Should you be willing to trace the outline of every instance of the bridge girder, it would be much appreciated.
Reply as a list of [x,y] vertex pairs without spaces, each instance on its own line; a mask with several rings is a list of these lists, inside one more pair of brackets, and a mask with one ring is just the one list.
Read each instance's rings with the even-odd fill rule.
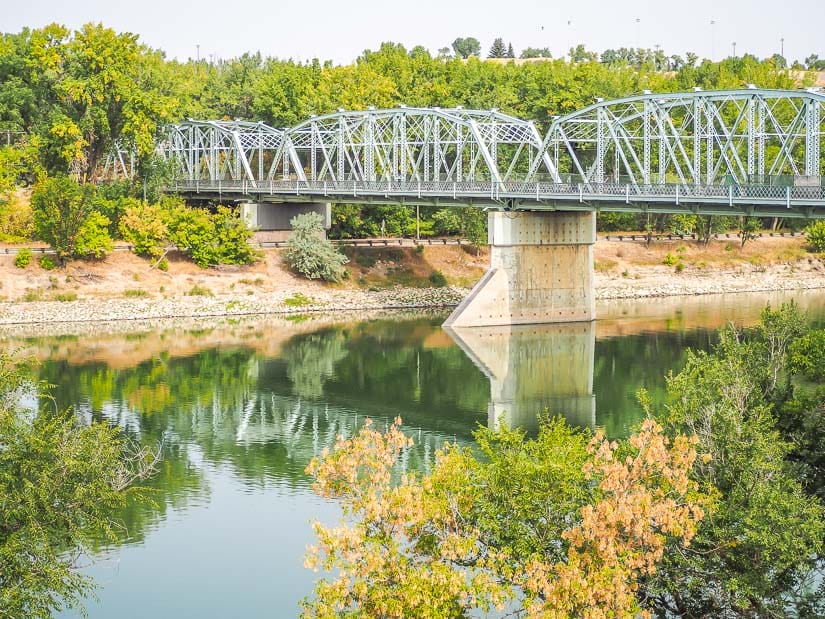
[[459,182],[490,181],[502,182],[523,177],[531,168],[557,177],[542,149],[542,139],[534,124],[493,110],[437,109],[403,107],[389,110],[344,111],[312,118],[294,127],[280,131],[259,123],[188,121],[167,127],[158,149],[162,157],[178,162],[179,178],[191,181],[246,180],[254,184],[275,180],[328,181],[332,183],[401,180]]
[[[734,184],[768,185],[778,183],[819,184],[824,171],[821,155],[825,138],[825,94],[811,90],[773,90],[748,88],[739,90],[705,91],[642,95],[600,102],[554,120],[543,143],[544,150],[564,179],[589,184],[612,182],[634,185],[671,184],[713,185]],[[534,167],[528,175],[528,180],[538,180],[542,174]]]
[[730,211],[754,207],[754,215],[783,207],[789,216],[820,216],[825,202],[825,189],[822,153],[825,148],[825,95],[816,91],[749,89],[637,95],[595,104],[554,120],[543,140],[534,124],[496,111],[405,107],[379,110],[345,111],[314,117],[294,127],[278,130],[259,123],[236,121],[188,121],[166,127],[157,152],[177,165],[176,190],[197,199],[216,194],[217,199],[301,201],[307,196],[334,201],[369,200],[391,203],[439,202],[537,210],[563,201],[573,210],[587,204],[624,204],[626,208],[684,209],[687,203],[702,204],[715,211],[724,202]]

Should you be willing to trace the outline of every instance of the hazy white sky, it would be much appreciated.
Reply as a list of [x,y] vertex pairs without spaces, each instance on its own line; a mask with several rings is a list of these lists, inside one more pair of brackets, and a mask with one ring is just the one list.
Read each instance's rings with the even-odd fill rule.
[[327,1],[229,0],[1,0],[0,5],[0,32],[16,32],[25,26],[40,27],[54,21],[74,28],[88,21],[100,22],[118,31],[137,32],[143,42],[181,60],[196,56],[199,44],[201,58],[237,56],[246,51],[261,51],[264,55],[305,60],[315,57],[348,64],[365,49],[375,49],[384,41],[400,42],[410,48],[420,43],[435,53],[461,35],[479,38],[485,55],[494,37],[500,36],[513,44],[517,54],[526,46],[549,47],[555,58],[565,53],[572,43],[581,43],[598,52],[611,47],[660,47],[669,54],[693,51],[703,57],[730,56],[734,40],[737,55],[750,52],[762,57],[779,52],[782,38],[787,59],[803,59],[812,52],[825,58],[825,0],[691,0],[676,2],[669,0],[578,1],[486,0],[417,0],[401,2],[374,0]]

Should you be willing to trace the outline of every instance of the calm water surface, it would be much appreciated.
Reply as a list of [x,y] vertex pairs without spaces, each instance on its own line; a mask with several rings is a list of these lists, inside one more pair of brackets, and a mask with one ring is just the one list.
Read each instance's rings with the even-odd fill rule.
[[23,350],[41,359],[40,378],[57,386],[53,394],[61,407],[71,406],[85,419],[105,419],[146,444],[163,444],[163,460],[152,484],[154,505],[131,505],[120,514],[125,526],[119,544],[102,548],[84,569],[100,583],[99,600],[88,604],[90,618],[287,617],[296,615],[299,600],[310,593],[315,576],[301,566],[305,546],[312,541],[310,522],[317,518],[332,522],[337,516],[336,505],[313,496],[303,468],[339,434],[351,435],[368,415],[383,424],[400,415],[417,445],[402,456],[401,467],[426,471],[434,451],[447,440],[469,443],[474,427],[505,422],[535,427],[536,414],[546,408],[566,415],[573,424],[604,426],[611,436],[624,436],[641,417],[634,394],[643,387],[662,400],[666,372],[682,368],[686,348],[707,349],[726,320],[752,325],[765,303],[796,299],[817,323],[825,320],[825,292],[788,295],[744,295],[604,304],[600,309],[596,324],[444,332],[441,314],[385,316],[364,321],[332,316],[176,322],[171,324],[74,327],[60,326],[8,329],[0,333],[5,348]]

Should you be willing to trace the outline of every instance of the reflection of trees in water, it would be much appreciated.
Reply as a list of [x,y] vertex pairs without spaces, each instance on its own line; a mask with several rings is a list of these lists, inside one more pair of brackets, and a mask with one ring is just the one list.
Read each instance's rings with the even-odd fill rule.
[[695,350],[708,350],[717,337],[715,331],[696,330],[685,332],[650,333],[596,340],[594,378],[594,386],[597,404],[597,424],[605,428],[607,435],[613,437],[627,436],[634,425],[642,421],[645,412],[638,403],[636,393],[642,388],[646,389],[655,403],[663,403],[666,398],[666,373],[670,370],[677,372],[685,365],[685,349],[689,347]]
[[324,382],[334,377],[336,364],[347,356],[345,335],[338,329],[322,331],[303,336],[293,338],[286,343],[282,350],[281,357],[287,364],[287,375],[292,383],[294,394],[306,398],[317,399],[323,396]]
[[369,414],[380,428],[398,414],[422,429],[407,427],[417,443],[400,458],[399,471],[426,470],[436,449],[457,435],[467,438],[476,418],[455,416],[456,400],[478,400],[483,411],[486,389],[463,396],[477,378],[475,368],[454,348],[424,349],[422,339],[434,331],[426,322],[368,325],[364,330],[328,329],[290,339],[279,359],[265,359],[249,348],[210,348],[188,357],[157,356],[132,368],[117,369],[100,362],[78,365],[47,359],[40,368],[40,378],[56,386],[53,395],[61,407],[73,406],[84,419],[104,419],[148,445],[163,442],[164,452],[157,476],[151,482],[153,504],[131,504],[119,514],[125,525],[123,540],[138,541],[173,509],[180,509],[208,495],[206,466],[227,466],[245,484],[258,487],[274,483],[296,489],[310,483],[304,471],[310,459],[333,445],[337,435],[351,436]]

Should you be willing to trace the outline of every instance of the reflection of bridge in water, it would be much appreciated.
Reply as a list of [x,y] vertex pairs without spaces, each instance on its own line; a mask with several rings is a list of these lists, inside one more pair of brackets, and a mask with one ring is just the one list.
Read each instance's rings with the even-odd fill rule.
[[593,387],[595,328],[592,322],[549,325],[527,325],[500,327],[446,329],[456,342],[490,380],[490,401],[488,409],[488,423],[492,429],[503,423],[510,427],[536,428],[539,416],[544,413],[564,416],[571,425],[593,427],[596,422],[595,399]]

